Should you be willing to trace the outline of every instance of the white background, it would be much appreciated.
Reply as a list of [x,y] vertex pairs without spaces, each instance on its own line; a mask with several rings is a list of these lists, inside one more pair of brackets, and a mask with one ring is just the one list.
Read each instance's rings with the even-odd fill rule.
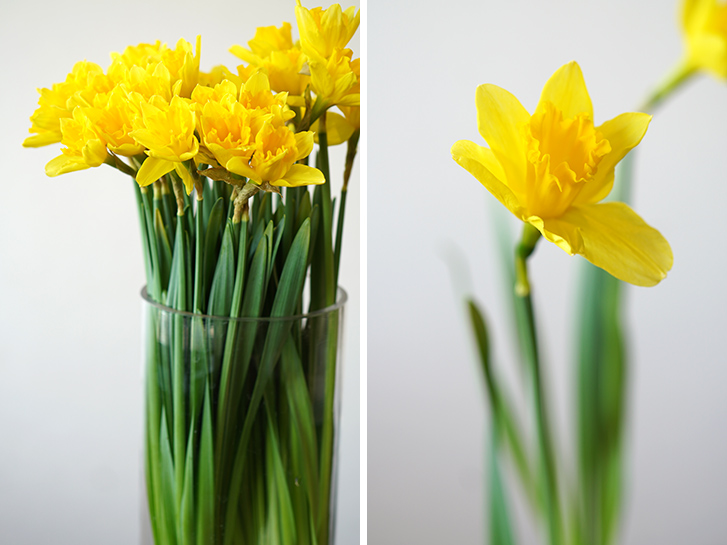
[[[485,145],[476,128],[475,87],[490,82],[511,91],[531,113],[545,82],[558,67],[573,59],[580,63],[593,101],[596,124],[635,108],[682,54],[675,1],[589,0],[534,1],[453,0],[443,3],[404,1],[370,3],[369,77],[368,248],[368,533],[372,545],[484,544],[484,451],[487,412],[482,383],[459,293],[472,290],[487,311],[497,370],[506,375],[511,392],[519,387],[491,215],[500,206],[475,179],[450,158],[450,146],[465,138]],[[727,204],[727,85],[704,75],[687,85],[656,114],[636,157],[634,209],[670,241],[676,261],[667,279],[655,288],[629,288],[627,318],[631,355],[626,480],[627,500],[621,544],[724,544],[727,533],[727,415],[725,337],[726,326]],[[569,491],[574,490],[572,350],[574,335],[573,307],[580,257],[570,257],[551,243],[541,242],[530,264],[550,398],[556,402],[560,467],[570,474]],[[517,509],[519,543],[539,543],[536,530],[525,511]],[[464,278],[467,265],[471,275],[453,287],[449,268]]]
[[[74,63],[85,58],[107,68],[111,51],[122,51],[125,46],[159,39],[173,46],[181,36],[193,43],[197,34],[202,34],[202,70],[221,63],[234,68],[240,61],[227,51],[232,44],[246,45],[257,27],[291,22],[295,26],[294,1],[192,2],[188,0],[101,2],[94,0],[72,0],[68,2],[5,2],[0,20],[0,48],[3,52],[0,148],[3,181],[0,202],[0,544],[125,545],[139,543],[143,475],[142,471],[141,290],[144,274],[132,181],[106,166],[50,179],[44,175],[45,162],[59,154],[59,145],[34,150],[21,148],[38,98],[37,89],[64,80]],[[345,545],[359,542],[359,177],[355,173],[350,186],[341,281],[350,296],[346,317],[342,422],[339,477],[339,543]],[[334,195],[340,187],[345,148],[333,149]],[[358,35],[351,44],[357,49]]]

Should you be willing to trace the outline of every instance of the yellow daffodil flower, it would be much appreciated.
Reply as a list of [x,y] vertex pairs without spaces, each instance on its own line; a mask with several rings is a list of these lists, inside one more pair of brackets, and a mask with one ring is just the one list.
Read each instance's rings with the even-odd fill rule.
[[340,4],[335,4],[326,9],[318,7],[310,9],[304,8],[299,0],[297,0],[297,5],[295,9],[297,23],[300,35],[301,46],[306,55],[313,59],[317,57],[328,59],[333,53],[335,49],[345,49],[358,28],[360,20],[360,9],[357,13],[354,6],[342,11]]
[[92,122],[95,130],[103,140],[109,150],[118,155],[132,157],[143,153],[145,147],[138,143],[130,134],[140,112],[129,99],[128,93],[123,90],[121,86],[117,86],[110,93],[96,96],[93,107],[84,109],[85,114]]
[[324,183],[322,172],[314,168],[295,163],[309,155],[313,147],[313,133],[308,131],[295,134],[285,124],[293,114],[284,108],[285,92],[273,96],[264,73],[260,72],[243,85],[238,97],[234,96],[235,86],[230,82],[223,82],[210,91],[197,89],[193,94],[193,101],[204,102],[200,121],[202,145],[200,154],[207,159],[208,153],[228,171],[247,178],[258,186],[265,182],[275,186],[293,186]]
[[110,66],[108,72],[111,79],[127,93],[136,97],[131,101],[135,103],[140,96],[147,102],[154,96],[158,96],[169,102],[174,94],[172,77],[166,66],[161,62],[150,64],[144,67],[138,66],[127,67],[121,63],[115,62]]
[[302,96],[311,76],[302,73],[306,58],[299,46],[293,43],[290,23],[284,22],[280,28],[273,26],[257,28],[254,38],[248,42],[249,50],[237,45],[231,47],[230,52],[250,65],[238,69],[242,75],[251,74],[254,70],[261,69],[267,74],[272,89],[277,92],[287,92],[293,95]]
[[325,178],[320,170],[306,165],[295,163],[311,154],[314,144],[312,132],[308,131],[296,133],[284,125],[277,127],[271,122],[265,122],[255,136],[253,152],[249,160],[245,161],[242,157],[235,157],[228,162],[227,167],[230,171],[248,178],[256,184],[267,182],[274,186],[296,187],[304,185],[325,183]]
[[686,56],[684,64],[691,69],[705,70],[722,79],[727,78],[727,3],[714,0],[683,0],[681,11],[682,30],[686,44]]
[[295,114],[289,111],[285,111],[288,94],[284,92],[273,94],[271,88],[268,78],[264,72],[258,71],[247,80],[241,89],[238,99],[246,108],[253,109],[264,109],[272,111],[286,120],[292,118]]
[[98,166],[104,163],[108,155],[106,144],[95,131],[93,122],[86,114],[84,108],[76,107],[72,113],[72,117],[60,119],[62,135],[62,142],[66,147],[61,149],[62,154],[49,162],[46,166],[46,174],[52,177],[66,173]]
[[71,72],[67,76],[64,82],[53,85],[51,89],[39,89],[40,97],[39,106],[30,118],[31,124],[29,132],[36,133],[24,140],[23,147],[39,147],[59,142],[63,137],[61,130],[61,118],[71,118],[75,103],[69,106],[68,102],[78,92],[93,86],[94,80],[98,77],[104,77],[102,67],[84,60],[75,64]]
[[324,109],[334,105],[343,106],[360,106],[360,59],[351,60],[352,51],[348,49],[336,49],[326,61],[309,61],[311,74],[311,86],[320,104]]
[[626,204],[615,202],[601,202],[612,190],[615,165],[640,142],[652,117],[642,113],[624,113],[595,128],[591,101],[579,66],[572,61],[558,70],[546,83],[534,113],[530,115],[513,95],[501,88],[489,84],[478,86],[476,96],[479,132],[491,147],[486,148],[469,141],[460,141],[454,144],[451,151],[454,160],[473,175],[504,205],[518,218],[536,227],[544,237],[572,255],[579,254],[621,280],[640,286],[652,286],[661,281],[672,266],[673,258],[670,246],[660,233],[648,225]]
[[147,157],[139,169],[136,179],[140,186],[147,186],[171,171],[176,171],[184,183],[187,194],[191,193],[194,186],[194,181],[184,163],[197,155],[200,143],[194,133],[196,126],[196,116],[193,105],[186,99],[176,96],[168,103],[160,97],[156,96],[149,102],[140,102],[142,115],[135,120],[135,128],[129,135],[146,148]]
[[112,53],[113,64],[119,64],[131,69],[136,66],[145,69],[162,63],[169,72],[172,85],[177,85],[177,94],[188,99],[199,80],[199,70],[201,47],[201,37],[197,35],[195,47],[185,40],[180,38],[173,50],[165,44],[161,44],[158,40],[155,44],[140,44],[136,46],[128,46],[123,53]]

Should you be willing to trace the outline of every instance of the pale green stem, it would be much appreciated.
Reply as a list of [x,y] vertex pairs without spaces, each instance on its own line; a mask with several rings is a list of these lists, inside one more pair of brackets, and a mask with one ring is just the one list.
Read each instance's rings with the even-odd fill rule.
[[516,302],[521,308],[526,319],[524,320],[527,330],[524,337],[526,341],[523,351],[532,375],[533,400],[538,439],[540,460],[544,489],[547,522],[550,545],[563,545],[563,528],[561,518],[557,479],[557,473],[547,413],[547,406],[542,382],[535,319],[532,302],[530,285],[528,277],[527,260],[533,252],[540,237],[539,231],[529,224],[524,224],[523,234],[520,243],[516,246],[515,259],[516,281],[515,288]]

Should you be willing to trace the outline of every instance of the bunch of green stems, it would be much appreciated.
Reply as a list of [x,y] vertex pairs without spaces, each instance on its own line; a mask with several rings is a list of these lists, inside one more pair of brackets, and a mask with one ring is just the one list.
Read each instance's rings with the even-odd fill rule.
[[[189,197],[174,171],[145,189],[135,186],[147,283],[146,296],[151,302],[147,316],[146,369],[146,481],[152,530],[156,544],[259,544],[288,543],[327,545],[331,539],[331,504],[334,473],[337,365],[342,308],[336,307],[347,187],[356,153],[358,132],[350,140],[335,230],[325,118],[324,112],[319,120],[316,166],[327,180],[312,191],[305,187],[264,190],[242,178],[235,186],[205,176],[205,170],[195,171],[195,191]],[[131,174],[129,165],[112,165]],[[292,318],[309,312],[308,318]]]

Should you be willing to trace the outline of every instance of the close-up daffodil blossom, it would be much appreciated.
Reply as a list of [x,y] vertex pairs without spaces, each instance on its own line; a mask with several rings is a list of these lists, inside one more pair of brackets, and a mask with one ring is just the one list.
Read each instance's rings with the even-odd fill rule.
[[477,88],[476,97],[478,128],[489,148],[464,140],[456,142],[451,149],[453,159],[474,176],[519,219],[537,228],[541,235],[571,255],[578,254],[621,280],[640,286],[657,285],[671,268],[673,257],[669,244],[659,232],[648,225],[625,203],[603,202],[613,187],[615,166],[644,136],[652,116],[642,113],[624,113],[598,126],[594,125],[592,104],[579,66],[573,61],[558,69],[545,85],[534,113],[530,114],[511,93],[488,83]]

